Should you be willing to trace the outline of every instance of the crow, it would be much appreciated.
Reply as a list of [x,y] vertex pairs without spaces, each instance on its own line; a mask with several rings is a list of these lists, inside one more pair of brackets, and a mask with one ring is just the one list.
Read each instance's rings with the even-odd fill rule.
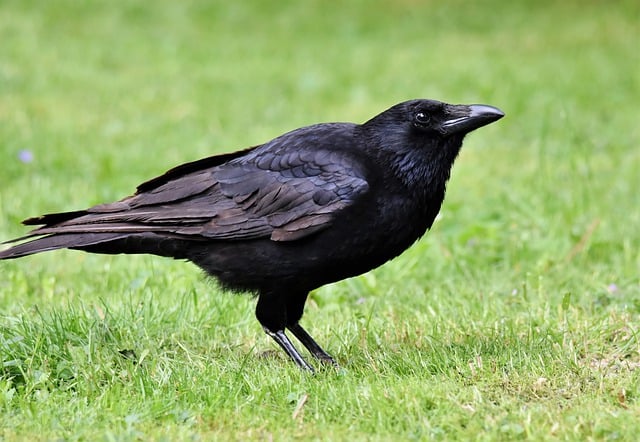
[[103,254],[151,254],[194,262],[228,290],[255,294],[257,301],[255,315],[265,331],[302,370],[314,371],[284,332],[288,329],[309,352],[321,362],[337,365],[334,359],[299,324],[309,292],[323,285],[368,272],[402,253],[430,228],[441,207],[451,168],[467,133],[504,117],[503,111],[488,105],[454,105],[432,100],[418,99],[399,103],[362,124],[344,123],[323,123],[296,129],[258,146],[182,164],[138,186],[134,194],[119,201],[72,212],[55,213],[27,219],[22,224],[41,226],[8,243],[22,242],[0,253],[0,259],[10,259],[50,250],[65,248]]

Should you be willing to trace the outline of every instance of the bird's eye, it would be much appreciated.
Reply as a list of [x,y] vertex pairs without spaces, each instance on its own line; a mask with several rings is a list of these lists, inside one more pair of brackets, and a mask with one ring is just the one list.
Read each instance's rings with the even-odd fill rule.
[[430,121],[430,116],[427,114],[423,112],[419,112],[415,114],[414,119],[417,124],[421,125],[425,125],[429,123]]

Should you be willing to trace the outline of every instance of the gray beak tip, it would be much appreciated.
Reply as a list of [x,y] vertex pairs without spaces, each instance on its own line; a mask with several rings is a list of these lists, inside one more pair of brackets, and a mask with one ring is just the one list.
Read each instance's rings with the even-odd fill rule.
[[468,117],[473,118],[477,117],[489,119],[493,118],[493,122],[505,116],[504,112],[497,108],[492,106],[479,104],[469,105],[470,112]]
[[480,104],[453,106],[452,118],[444,122],[441,127],[442,133],[446,135],[459,134],[465,134],[479,128],[494,122],[505,116],[504,112],[497,108],[492,106]]

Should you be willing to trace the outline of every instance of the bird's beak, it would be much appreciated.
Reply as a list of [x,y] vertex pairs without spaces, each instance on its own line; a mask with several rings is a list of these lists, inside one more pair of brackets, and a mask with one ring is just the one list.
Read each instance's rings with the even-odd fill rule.
[[463,105],[451,106],[449,110],[450,118],[441,124],[441,132],[445,135],[449,135],[461,133],[465,134],[483,126],[487,125],[502,118],[505,114],[500,109],[487,105],[475,104],[473,105]]

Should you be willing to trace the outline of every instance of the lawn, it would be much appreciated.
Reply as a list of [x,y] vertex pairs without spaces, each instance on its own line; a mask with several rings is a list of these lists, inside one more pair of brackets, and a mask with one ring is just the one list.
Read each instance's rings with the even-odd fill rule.
[[23,235],[22,218],[48,212],[77,209],[130,195],[136,185],[182,162],[261,143],[295,127],[326,121],[363,121],[404,99],[423,97],[458,103],[485,103],[504,109],[506,118],[469,136],[454,168],[442,212],[430,232],[399,258],[367,274],[318,289],[311,296],[302,322],[343,367],[307,376],[281,354],[253,317],[253,299],[224,292],[192,265],[151,256],[102,256],[62,250],[0,264],[0,440],[43,440],[636,440],[640,429],[640,9],[638,1],[410,1],[285,2],[4,0],[0,5],[0,240]]

